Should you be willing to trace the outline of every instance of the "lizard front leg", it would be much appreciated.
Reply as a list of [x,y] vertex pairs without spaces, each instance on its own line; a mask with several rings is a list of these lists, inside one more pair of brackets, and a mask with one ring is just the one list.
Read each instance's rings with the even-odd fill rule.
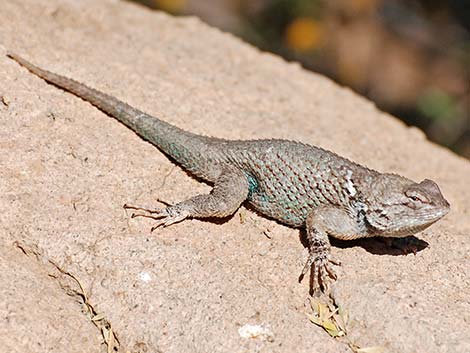
[[223,217],[233,214],[246,199],[249,191],[249,186],[247,178],[243,172],[235,168],[226,167],[222,172],[215,182],[212,191],[208,194],[195,196],[189,199],[167,207],[159,211],[152,211],[152,216],[146,216],[157,220],[157,224],[151,229],[153,230],[161,226],[165,227],[183,220],[189,217],[194,218]]
[[330,248],[331,248],[328,236],[329,235],[339,239],[348,239],[356,237],[362,232],[358,224],[346,210],[332,206],[325,206],[311,210],[306,219],[306,225],[309,254],[307,261],[302,271],[301,278],[311,269],[311,291],[314,292],[320,289],[324,291],[328,289],[329,278],[336,280],[337,277],[331,264],[340,265],[340,262],[331,257]]

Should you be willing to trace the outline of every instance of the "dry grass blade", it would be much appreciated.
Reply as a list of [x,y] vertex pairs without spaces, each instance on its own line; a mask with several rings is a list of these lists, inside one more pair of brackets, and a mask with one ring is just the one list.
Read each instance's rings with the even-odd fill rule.
[[[52,272],[48,275],[58,281],[63,290],[65,290],[68,295],[78,297],[83,307],[84,312],[95,326],[99,329],[102,335],[104,342],[107,346],[108,353],[115,352],[119,352],[120,343],[110,324],[102,313],[98,314],[98,313],[90,302],[84,287],[79,279],[73,274],[65,270],[53,261],[49,259],[46,261],[57,271],[54,273]],[[28,245],[18,241],[13,244],[27,256],[34,255],[38,261],[42,261],[44,258],[42,251],[36,246]]]
[[110,324],[102,313],[98,314],[94,307],[90,303],[87,295],[81,282],[76,276],[69,272],[63,269],[51,260],[48,261],[61,273],[73,279],[78,286],[79,290],[71,288],[74,294],[82,298],[83,303],[85,311],[88,315],[95,326],[100,329],[104,341],[107,346],[108,353],[114,352],[118,352],[120,344],[118,338],[114,333]]
[[308,315],[309,320],[316,325],[321,327],[332,337],[340,337],[346,335],[346,324],[344,319],[340,317],[339,313],[340,311],[338,307],[335,307],[330,304],[326,304],[317,299],[312,298],[310,301],[310,305],[312,310],[312,314]]

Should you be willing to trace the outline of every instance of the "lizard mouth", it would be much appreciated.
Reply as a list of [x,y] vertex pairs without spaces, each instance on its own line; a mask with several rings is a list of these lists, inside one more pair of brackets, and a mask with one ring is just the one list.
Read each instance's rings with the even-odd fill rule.
[[423,219],[423,223],[410,226],[406,231],[408,234],[406,235],[412,235],[420,232],[426,229],[442,218],[449,213],[450,208],[443,208],[441,209],[435,213]]
[[386,227],[388,228],[382,230],[380,235],[387,237],[399,237],[410,236],[418,233],[426,229],[449,213],[451,207],[444,207],[440,206],[442,207],[437,208],[431,212],[429,210],[418,215],[415,214],[412,219],[409,219],[408,222],[404,222],[402,217],[397,217]]

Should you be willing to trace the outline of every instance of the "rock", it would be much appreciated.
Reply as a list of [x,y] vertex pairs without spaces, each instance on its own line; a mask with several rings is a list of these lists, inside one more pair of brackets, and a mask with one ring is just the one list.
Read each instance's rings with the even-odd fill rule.
[[[344,341],[333,339],[307,319],[308,281],[297,282],[306,253],[296,230],[285,227],[243,209],[223,224],[191,220],[150,234],[151,220],[131,219],[122,207],[123,203],[158,207],[157,197],[172,202],[210,189],[189,177],[153,147],[87,103],[42,81],[4,56],[8,49],[45,68],[66,75],[117,97],[138,108],[191,131],[226,138],[288,138],[322,146],[375,169],[396,172],[416,180],[435,179],[452,206],[451,214],[418,236],[430,245],[415,256],[376,252],[376,239],[333,247],[333,254],[343,262],[337,289],[351,318],[348,337],[360,347],[381,346],[388,352],[470,352],[469,282],[470,216],[469,162],[430,142],[394,118],[377,110],[372,103],[324,78],[270,54],[262,53],[228,34],[213,29],[194,18],[175,18],[128,3],[115,1],[17,0],[2,3],[0,10],[0,120],[0,208],[2,252],[0,282],[0,345],[10,352],[51,352],[106,351],[100,329],[90,319],[110,324],[122,352],[312,352],[350,352]],[[240,337],[240,327],[269,328],[270,339]],[[83,295],[96,313],[84,314]],[[22,251],[17,244],[35,251]]]

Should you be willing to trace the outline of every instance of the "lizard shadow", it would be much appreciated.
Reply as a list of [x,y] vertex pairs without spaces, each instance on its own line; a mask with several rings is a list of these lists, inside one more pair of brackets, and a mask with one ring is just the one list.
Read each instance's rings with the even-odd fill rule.
[[[330,237],[330,242],[332,246],[343,249],[348,248],[357,247],[357,246],[361,247],[369,253],[377,255],[390,255],[394,256],[405,255],[409,253],[416,253],[421,251],[428,247],[429,243],[414,236],[406,236],[408,237],[394,238],[378,237],[364,238],[349,240],[342,240]],[[300,235],[299,237],[301,242],[304,247],[308,248],[307,234],[305,229],[300,229]]]
[[370,253],[378,255],[390,255],[394,256],[405,255],[411,253],[415,254],[425,249],[429,246],[429,243],[414,236],[407,236],[409,237],[395,238],[389,238],[379,237],[360,239],[347,241],[334,239],[330,242],[335,246],[341,248],[348,248],[356,246],[360,246],[361,247]]

